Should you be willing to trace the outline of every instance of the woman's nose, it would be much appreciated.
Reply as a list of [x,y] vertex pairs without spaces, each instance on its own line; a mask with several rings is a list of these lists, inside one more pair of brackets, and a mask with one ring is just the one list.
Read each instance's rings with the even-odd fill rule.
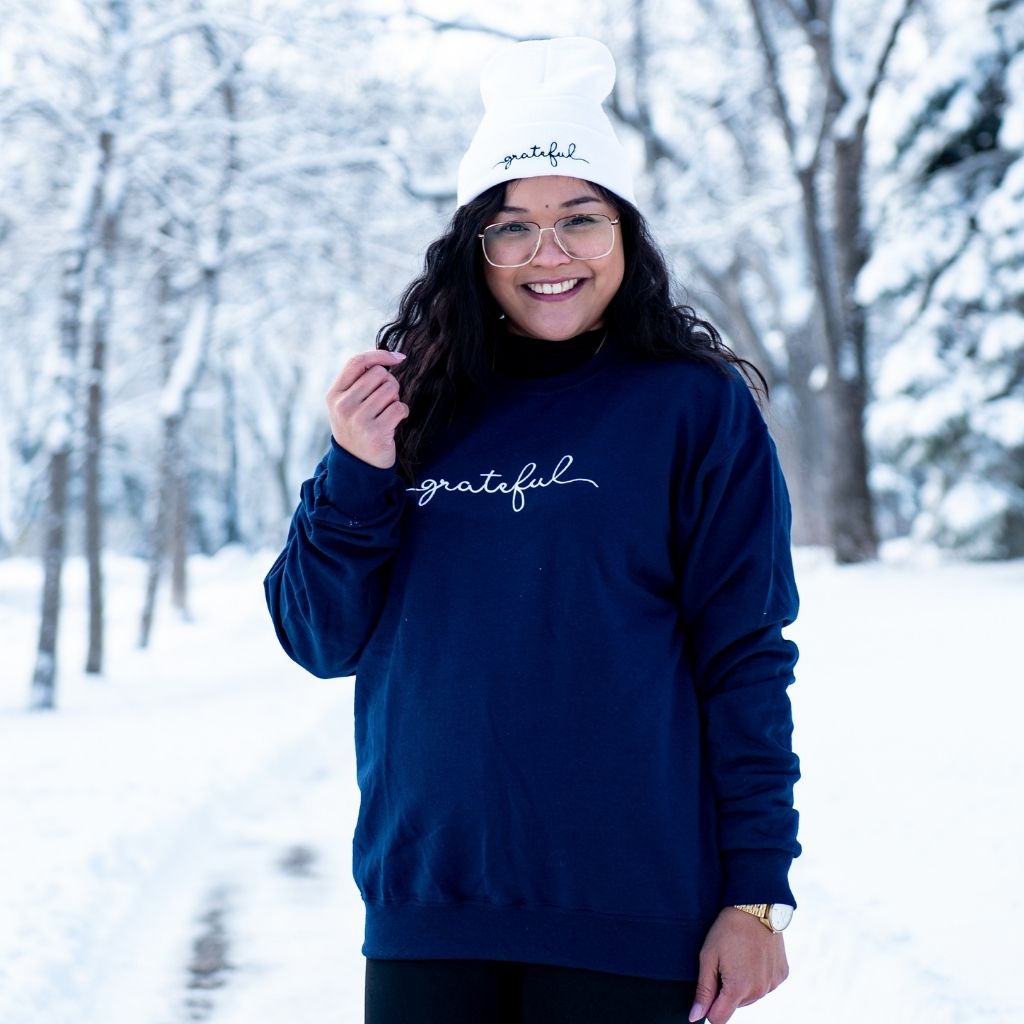
[[540,238],[537,251],[532,262],[544,265],[559,265],[571,262],[571,258],[563,250],[556,239],[554,228],[542,228],[540,232]]

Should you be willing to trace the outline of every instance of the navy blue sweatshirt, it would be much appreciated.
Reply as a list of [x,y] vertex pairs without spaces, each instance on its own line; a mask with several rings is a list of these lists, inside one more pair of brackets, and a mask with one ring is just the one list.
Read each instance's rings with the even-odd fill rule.
[[543,378],[496,377],[443,436],[412,485],[333,446],[303,489],[285,548],[266,579],[267,601],[287,654],[319,677],[355,675],[355,735],[361,803],[353,847],[353,871],[367,909],[364,955],[382,958],[478,958],[529,961],[668,979],[695,979],[699,947],[722,905],[794,901],[786,877],[798,847],[791,789],[798,776],[788,695],[797,649],[780,632],[798,611],[789,547],[790,505],[774,447],[756,405],[738,374],[683,360],[649,361],[630,356],[609,340],[597,355],[569,371]]

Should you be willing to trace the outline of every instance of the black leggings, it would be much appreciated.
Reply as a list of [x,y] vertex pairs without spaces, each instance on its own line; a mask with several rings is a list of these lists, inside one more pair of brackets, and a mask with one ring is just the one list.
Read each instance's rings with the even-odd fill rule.
[[365,982],[365,1024],[685,1024],[694,999],[695,983],[634,977],[596,971],[536,964],[481,960],[384,960],[367,958]]

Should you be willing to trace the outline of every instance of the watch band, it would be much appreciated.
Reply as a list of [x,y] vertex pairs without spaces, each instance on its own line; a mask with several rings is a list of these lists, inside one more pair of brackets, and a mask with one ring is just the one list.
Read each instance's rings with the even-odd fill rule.
[[751,914],[759,919],[763,919],[767,918],[770,904],[765,903],[753,904],[734,905],[736,909],[739,909]]
[[770,904],[762,903],[760,904],[752,904],[734,905],[735,909],[743,911],[755,917],[770,931],[774,933],[775,931],[769,918]]

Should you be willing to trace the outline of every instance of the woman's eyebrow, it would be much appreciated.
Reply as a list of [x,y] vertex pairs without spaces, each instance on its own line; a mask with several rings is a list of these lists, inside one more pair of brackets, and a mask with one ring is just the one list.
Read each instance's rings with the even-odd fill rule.
[[[585,195],[571,199],[559,205],[563,209],[594,202],[603,202],[598,196]],[[503,206],[499,212],[504,213],[525,214],[530,212],[528,209],[511,206]]]

